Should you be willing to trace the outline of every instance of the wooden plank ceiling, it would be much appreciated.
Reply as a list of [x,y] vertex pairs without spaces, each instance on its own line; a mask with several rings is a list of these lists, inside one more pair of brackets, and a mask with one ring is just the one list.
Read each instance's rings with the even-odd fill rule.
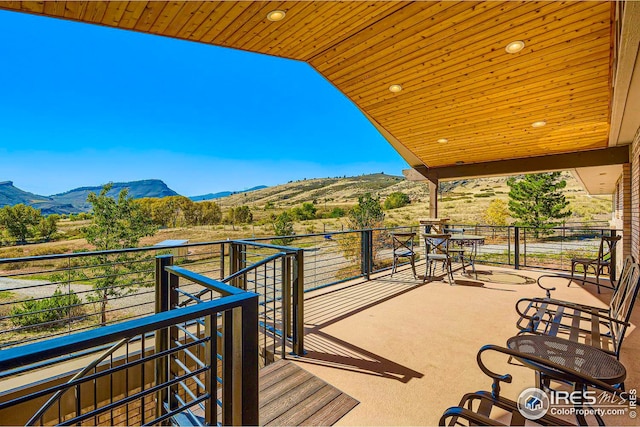
[[[412,166],[438,167],[606,148],[609,128],[612,2],[515,2],[452,2],[273,1],[269,2],[65,1],[0,1],[0,8],[68,19],[172,37],[306,61],[331,82],[383,129]],[[505,53],[506,44],[515,40],[525,41],[524,50],[513,54]],[[282,21],[270,22],[266,13],[276,9],[285,10],[286,16]],[[400,84],[404,90],[396,94],[388,91],[391,84]],[[531,123],[546,120],[546,127],[532,128]],[[437,143],[443,137],[449,142]]]

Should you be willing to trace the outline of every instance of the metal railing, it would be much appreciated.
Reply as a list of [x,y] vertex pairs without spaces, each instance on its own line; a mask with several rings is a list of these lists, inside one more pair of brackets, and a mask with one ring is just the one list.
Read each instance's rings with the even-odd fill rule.
[[[517,269],[522,267],[551,269],[558,270],[570,270],[571,259],[576,257],[589,258],[597,258],[601,236],[615,236],[622,231],[608,228],[558,227],[547,229],[518,226],[502,226],[451,224],[449,228],[463,229],[465,234],[479,235],[485,237],[484,245],[478,246],[477,258],[476,262],[481,263],[512,266]],[[612,258],[616,260],[616,254],[612,253]]]
[[[4,350],[0,354],[1,370],[22,374],[29,369],[16,369],[26,364],[38,366],[38,378],[48,375],[45,366],[63,364],[66,369],[71,367],[62,356],[106,345],[114,348],[81,371],[82,359],[75,362],[81,372],[61,383],[49,380],[44,387],[33,384],[5,392],[0,403],[0,417],[4,424],[12,425],[37,423],[66,425],[88,423],[94,425],[149,425],[165,423],[170,419],[177,423],[181,417],[186,417],[190,425],[258,425],[258,317],[258,296],[186,270],[174,267],[183,277],[217,292],[221,298],[176,310],[166,311],[117,324]],[[180,336],[175,334],[176,330],[192,331]],[[169,347],[163,344],[171,339]]]

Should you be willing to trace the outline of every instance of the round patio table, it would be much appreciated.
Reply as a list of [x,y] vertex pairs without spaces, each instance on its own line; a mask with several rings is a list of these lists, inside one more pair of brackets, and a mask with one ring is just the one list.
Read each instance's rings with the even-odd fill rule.
[[[626,377],[626,369],[619,361],[612,356],[594,347],[553,336],[537,335],[520,335],[507,339],[507,347],[518,352],[540,358],[577,372],[589,378],[593,378],[611,386],[622,384]],[[544,366],[528,359],[514,356],[525,365],[537,371],[536,376],[538,380],[538,388],[542,389],[541,371],[551,378],[562,381],[574,383],[576,390],[580,391],[593,384],[585,383],[575,383],[575,378],[563,372],[554,370],[549,366]],[[576,411],[576,415],[579,425],[586,425],[586,421],[581,411]],[[598,422],[602,421],[599,415],[593,412]]]

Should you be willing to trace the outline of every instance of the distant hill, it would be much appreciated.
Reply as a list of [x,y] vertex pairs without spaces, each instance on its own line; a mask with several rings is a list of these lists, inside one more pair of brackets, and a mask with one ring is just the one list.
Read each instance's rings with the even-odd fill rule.
[[256,186],[246,190],[240,191],[226,191],[214,193],[209,193],[204,195],[194,196],[188,197],[193,201],[202,201],[216,199],[229,196],[235,194],[245,193],[262,189],[268,188],[267,186],[261,185],[260,186]]
[[41,210],[42,213],[46,215],[55,213],[60,214],[65,214],[75,212],[74,207],[69,204],[55,202],[51,197],[39,195],[22,190],[14,186],[12,181],[0,182],[0,207],[8,205],[24,204],[29,205]]
[[[43,214],[65,214],[89,211],[90,206],[86,201],[88,194],[92,191],[98,193],[103,186],[83,187],[77,188],[66,192],[50,196],[41,196],[20,189],[14,186],[12,181],[0,182],[0,207],[8,205],[25,204],[41,210]],[[128,188],[130,196],[134,198],[175,196],[179,194],[172,190],[161,180],[152,179],[121,183],[114,183],[112,189],[108,194],[115,197],[124,188]]]
[[[120,183],[113,183],[112,188],[107,194],[112,197],[117,197],[121,190],[127,188],[129,192],[129,196],[135,199],[149,197],[159,198],[179,195],[167,186],[162,180],[154,179],[136,181]],[[89,192],[99,193],[103,186],[94,186],[92,187],[81,187],[62,193],[50,196],[55,202],[62,204],[68,204],[81,211],[89,211],[91,205],[86,202]]]

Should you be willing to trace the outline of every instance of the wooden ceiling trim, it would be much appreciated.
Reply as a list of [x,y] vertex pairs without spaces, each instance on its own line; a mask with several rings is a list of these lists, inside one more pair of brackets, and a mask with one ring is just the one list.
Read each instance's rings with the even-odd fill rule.
[[[165,3],[164,7],[159,11],[159,14],[154,13],[155,18],[152,23],[148,31],[155,34],[166,34],[166,30],[171,23],[179,16],[184,14],[184,6],[189,4],[189,2],[184,3],[180,2],[172,1]],[[147,12],[146,9],[142,16],[146,16]],[[138,23],[135,28],[138,29]]]
[[[263,36],[246,42],[243,47],[247,50],[263,52],[267,52],[271,49],[275,52],[281,50],[284,41],[294,38],[297,32],[301,28],[312,28],[315,22],[320,22],[323,18],[324,14],[330,15],[332,9],[337,10],[340,5],[336,2],[330,2],[328,5],[324,2],[308,2],[303,4],[295,4],[283,10],[288,13],[287,18],[287,25],[274,25],[272,30],[268,36]],[[277,43],[271,41],[276,39]]]
[[[44,4],[44,8],[43,13],[49,14],[55,16],[63,16],[66,5],[66,2],[60,1],[55,2],[51,1]],[[20,2],[12,2],[16,3],[20,4]]]
[[[509,158],[515,151],[522,152],[535,153],[549,149],[559,152],[566,151],[567,147],[580,151],[592,147],[601,148],[606,147],[606,140],[604,146],[600,136],[601,130],[594,126],[568,130],[564,137],[551,139],[547,136],[532,137],[528,135],[517,136],[511,135],[492,135],[488,138],[484,135],[480,135],[487,144],[483,146],[472,145],[460,146],[455,150],[449,148],[445,149],[441,145],[436,147],[436,150],[423,146],[417,146],[407,145],[417,156],[434,159],[450,159],[451,164],[458,160],[466,161],[470,159],[459,157],[472,155],[473,161],[480,158]],[[551,148],[543,149],[539,147],[544,144]],[[441,164],[433,160],[433,166]],[[508,148],[508,156],[504,157],[507,152]],[[603,125],[598,128],[607,127]]]
[[266,18],[267,13],[273,9],[273,7],[279,3],[274,3],[259,1],[251,2],[247,8],[223,30],[212,39],[211,42],[218,45],[227,46],[233,46],[233,43],[229,40],[233,40],[235,34],[239,34],[240,37],[251,31],[255,26],[265,22],[270,22]]
[[[44,10],[44,2],[42,1],[22,1],[24,2],[20,2],[20,8],[27,11],[32,13],[36,13],[41,14]],[[65,2],[61,2],[63,7]]]
[[[376,80],[362,81],[352,85],[346,84],[339,85],[345,92],[359,100],[365,100],[370,96],[375,96],[381,92],[379,80],[400,82],[404,87],[409,88],[413,85],[423,83],[424,74],[428,72],[430,85],[422,90],[427,91],[440,80],[450,81],[461,80],[463,76],[473,75],[477,78],[486,77],[485,73],[495,70],[500,70],[509,64],[517,65],[530,61],[535,61],[540,52],[557,49],[561,45],[563,50],[569,50],[574,45],[596,40],[603,45],[608,44],[602,41],[608,39],[609,28],[607,24],[592,24],[584,23],[579,26],[571,27],[576,36],[566,40],[561,39],[564,31],[560,26],[536,37],[535,46],[537,51],[532,51],[519,55],[508,55],[492,41],[472,43],[462,42],[467,45],[462,47],[457,51],[457,55],[444,62],[443,56],[436,51],[430,57],[425,53],[425,57],[403,64],[401,60],[395,65],[393,73],[376,69]],[[388,93],[385,97],[392,98],[394,94]],[[428,68],[423,64],[430,64]]]
[[148,1],[144,9],[132,28],[137,31],[146,32],[157,33],[157,30],[152,29],[157,20],[160,18],[165,8],[172,10],[176,13],[175,8],[175,2],[161,1]]
[[[410,150],[418,155],[427,155],[431,153],[439,155],[446,155],[461,151],[478,154],[484,152],[493,156],[498,153],[504,152],[504,146],[492,148],[491,144],[499,142],[506,146],[515,147],[520,146],[535,150],[538,144],[549,144],[561,150],[568,148],[565,144],[578,148],[588,144],[595,144],[600,147],[607,147],[606,135],[601,134],[607,127],[605,122],[590,122],[579,127],[571,126],[568,130],[556,129],[546,134],[534,135],[523,127],[509,131],[504,131],[493,133],[471,132],[463,138],[454,138],[452,142],[443,145],[438,143],[433,139],[427,139],[414,135],[408,138],[405,144]],[[473,148],[474,138],[480,138],[484,141],[492,141],[484,147]],[[575,136],[576,131],[584,139],[577,142]],[[436,153],[429,147],[437,147]],[[573,133],[567,136],[569,132]]]
[[219,38],[215,39],[226,46],[232,46],[246,50],[245,47],[246,42],[257,38],[266,37],[272,40],[274,39],[268,35],[275,29],[287,21],[274,22],[267,20],[268,13],[274,10],[287,10],[287,2],[267,2],[264,7],[256,11],[250,22],[248,22],[231,35],[223,40]]
[[235,14],[240,14],[243,9],[243,2],[216,2],[213,9],[208,16],[193,32],[188,38],[189,40],[205,42],[212,39],[211,33],[216,34],[227,25],[222,23],[225,19],[228,24],[228,15],[231,11],[235,11]]
[[[522,90],[520,97],[512,91],[511,102],[499,103],[489,101],[481,102],[472,100],[440,105],[417,105],[412,111],[423,109],[432,120],[442,119],[450,123],[455,114],[458,118],[454,121],[463,120],[466,115],[473,117],[481,115],[485,112],[515,111],[524,110],[536,111],[541,108],[548,108],[557,105],[564,105],[565,103],[580,102],[586,99],[595,99],[600,97],[609,98],[607,91],[609,86],[608,82],[600,80],[594,80],[588,75],[574,81],[572,85],[560,85],[556,91],[532,91]],[[390,115],[381,115],[383,121],[390,120],[397,124],[399,130],[411,111],[400,114]],[[604,107],[597,105],[601,110],[606,111]]]
[[[305,49],[310,50],[316,48],[324,48],[331,45],[329,39],[331,34],[335,34],[340,26],[346,26],[346,23],[363,13],[368,8],[369,2],[348,3],[343,8],[341,3],[337,2],[331,2],[327,5],[329,11],[325,10],[316,16],[310,27],[319,29],[316,31],[305,31],[302,21],[294,22],[294,36],[275,44],[266,50],[269,54],[290,58],[299,59],[303,55],[299,52]],[[313,44],[313,47],[307,46]]]
[[[107,8],[107,1],[88,1],[84,14],[80,19],[83,21],[87,21],[93,23],[100,23],[103,18]],[[47,7],[48,3],[56,3],[54,2],[48,2],[45,6],[45,13],[47,13]]]
[[[220,2],[210,3],[213,7],[213,9],[202,23],[191,34],[188,38],[189,40],[198,41],[202,41],[212,38],[207,35],[210,31],[213,31],[213,27],[226,17],[230,11],[235,9],[237,4],[241,2],[234,2],[230,1],[228,2]],[[241,11],[241,10],[237,11],[238,15]]]
[[[578,72],[574,72],[569,68],[565,68],[563,73],[554,71],[532,78],[523,77],[505,82],[495,82],[494,85],[503,85],[503,89],[486,85],[469,88],[468,92],[452,88],[450,92],[437,92],[406,101],[402,109],[397,108],[397,103],[388,102],[379,107],[375,108],[368,105],[362,105],[369,113],[392,118],[406,114],[410,114],[417,108],[428,109],[436,114],[438,109],[442,112],[449,112],[457,115],[468,107],[474,108],[489,104],[493,109],[493,103],[497,101],[506,108],[510,105],[520,103],[525,99],[529,100],[547,93],[553,98],[560,98],[570,96],[581,91],[586,86],[596,85],[601,88],[602,94],[608,95],[608,69],[598,64],[596,59],[584,64],[585,70]],[[440,99],[450,99],[449,103],[442,103]],[[607,106],[600,106],[604,111]]]
[[[244,34],[236,33],[233,39],[226,40],[226,44],[231,44],[240,49],[251,51],[250,46],[255,45],[258,41],[268,40],[273,44],[280,44],[282,39],[279,36],[279,31],[293,25],[307,14],[312,7],[313,3],[305,4],[297,4],[293,1],[282,1],[280,2],[271,2],[269,7],[261,18],[252,29]],[[272,22],[267,19],[268,13],[274,10],[282,10],[287,13],[285,21]]]
[[196,1],[187,1],[182,4],[180,11],[176,13],[172,20],[163,28],[158,27],[157,29],[158,33],[164,34],[170,37],[177,37],[178,33],[194,18],[202,6],[202,2]]
[[[458,32],[456,28],[449,26],[437,27],[435,33],[429,33],[427,38],[410,43],[383,50],[383,56],[378,57],[377,62],[361,64],[368,70],[375,70],[375,76],[381,75],[385,78],[395,78],[403,70],[421,68],[426,64],[433,66],[443,62],[443,52],[455,52],[453,60],[479,56],[477,52],[482,51],[504,53],[504,47],[495,39],[506,40],[506,33],[510,31],[517,34],[518,39],[523,38],[522,30],[514,30],[514,23],[507,13],[476,21],[470,19],[461,25],[464,29]],[[371,73],[363,73],[363,68],[353,68],[352,72],[339,76],[328,74],[337,85],[354,89],[358,88],[358,83],[365,84],[372,77]],[[537,24],[542,25],[546,22],[544,18],[561,9],[557,3],[549,3],[541,8],[537,3],[526,3],[514,11],[521,13],[526,13],[522,8],[531,13],[535,11],[545,9],[537,19]]]
[[539,172],[543,166],[545,170],[561,170],[571,168],[623,164],[629,162],[628,147],[615,147],[611,148],[585,151],[574,153],[568,153],[521,158],[463,165],[451,167],[428,168],[420,167],[415,169],[429,179],[450,179],[483,176],[493,176],[532,172]]
[[107,8],[103,17],[102,24],[117,27],[119,22],[123,15],[125,11],[128,2],[124,1],[108,1]]
[[133,29],[138,20],[144,11],[148,2],[140,1],[130,1],[127,6],[118,24],[119,28],[129,29]]
[[[382,121],[387,117],[393,119],[404,114],[410,114],[418,108],[432,111],[438,107],[455,114],[468,106],[481,106],[487,104],[492,108],[492,103],[499,102],[503,105],[520,102],[520,97],[527,97],[546,92],[553,93],[558,97],[570,96],[574,92],[570,89],[578,89],[582,86],[597,83],[603,84],[602,94],[608,94],[608,81],[609,69],[603,67],[596,60],[584,65],[584,70],[574,71],[567,69],[563,72],[552,72],[528,79],[524,78],[515,79],[502,89],[497,89],[485,86],[474,88],[477,92],[473,93],[467,93],[460,91],[440,94],[436,93],[406,101],[402,109],[395,108],[398,104],[389,103],[384,108],[372,108],[366,105],[361,106],[370,114],[380,116]],[[446,105],[439,99],[448,99]],[[607,109],[606,105],[601,107],[603,111]],[[450,115],[450,121],[455,118]]]
[[[565,123],[570,120],[575,121],[589,120],[607,121],[608,113],[598,106],[592,106],[597,102],[606,102],[609,98],[598,94],[591,96],[587,96],[574,106],[575,102],[570,100],[563,102],[554,103],[552,107],[541,106],[540,108],[527,110],[521,109],[503,109],[500,113],[491,110],[491,122],[487,124],[487,114],[464,115],[464,119],[454,122],[446,121],[442,118],[433,118],[429,113],[429,123],[425,124],[408,121],[404,123],[393,122],[393,129],[397,135],[403,136],[440,135],[433,138],[434,141],[442,136],[450,139],[462,137],[466,128],[471,127],[475,129],[481,129],[486,124],[487,133],[491,131],[495,124],[506,120],[515,124],[523,123],[522,127],[530,127],[532,122],[544,119],[548,123]],[[560,108],[571,108],[574,112],[578,109],[579,113],[552,112]]]
[[[450,7],[433,16],[433,19],[420,22],[404,32],[398,40],[390,40],[391,44],[384,41],[375,45],[368,44],[369,48],[361,50],[357,47],[343,55],[333,60],[334,64],[328,64],[324,58],[314,58],[311,62],[321,72],[332,77],[338,85],[349,79],[348,75],[358,73],[362,74],[362,67],[382,61],[393,62],[395,56],[402,57],[401,51],[424,44],[423,49],[427,49],[428,45],[425,40],[436,42],[442,39],[440,34],[453,26],[461,32],[465,31],[468,26],[483,25],[475,22],[481,13],[486,14],[486,21],[498,16],[507,8],[514,8],[518,6],[517,2],[509,2],[505,5],[497,2],[488,2],[482,3],[481,7],[469,7],[468,3],[464,2],[459,4],[452,3]],[[457,20],[454,25],[449,24],[450,20]]]
[[[208,2],[200,2],[200,6],[192,16],[187,21],[182,28],[179,29],[175,35],[176,37],[191,40],[198,40],[206,31],[206,22],[212,22],[215,18],[216,22],[220,17],[212,16],[218,7],[218,3]],[[234,4],[234,2],[230,1],[219,6],[222,7],[226,7],[231,8]],[[201,29],[199,36],[196,36],[198,29]]]
[[[252,6],[251,2],[245,1],[238,1],[228,10],[219,16],[217,21],[212,21],[204,35],[198,39],[200,42],[221,45],[215,42],[220,35],[227,27],[232,26],[234,27],[238,25],[240,17],[244,16],[246,9]],[[220,12],[214,11],[215,16]]]
[[[424,31],[433,25],[433,21],[436,16],[452,18],[470,8],[471,6],[455,2],[440,2],[436,3],[422,2],[408,4],[387,18],[340,42],[331,49],[313,57],[309,60],[319,71],[331,74],[331,70],[335,67],[342,69],[347,59],[360,58],[362,53],[370,51],[372,46],[378,47],[380,43],[391,44],[396,43],[398,38],[405,39],[414,33]],[[446,10],[448,14],[441,14]]]
[[76,20],[80,20],[84,14],[87,6],[88,1],[66,1],[65,4],[65,8],[64,17],[67,19]]
[[[316,37],[312,38],[313,42],[308,44],[298,44],[291,53],[291,57],[303,60],[307,62],[313,57],[329,49],[331,49],[345,37],[350,37],[365,29],[370,24],[391,15],[406,5],[404,2],[391,2],[381,5],[375,2],[371,2],[366,5],[366,9],[360,14],[351,19],[341,19],[337,20],[337,26],[320,38]],[[344,29],[344,33],[341,33],[340,29]],[[365,13],[370,11],[371,14]]]

